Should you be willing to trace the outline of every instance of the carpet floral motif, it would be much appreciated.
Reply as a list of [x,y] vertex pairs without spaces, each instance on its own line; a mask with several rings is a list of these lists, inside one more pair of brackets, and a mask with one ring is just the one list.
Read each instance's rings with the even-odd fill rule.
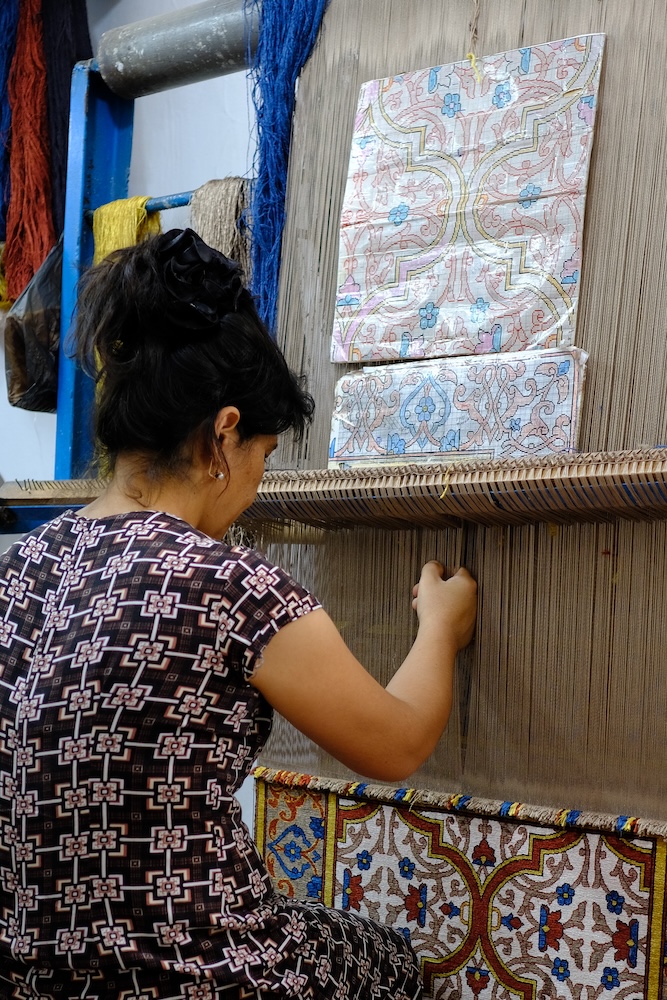
[[364,83],[359,96],[341,218],[337,292],[331,358],[338,362],[400,360],[573,345],[580,278],[585,198],[595,119],[604,36],[596,34],[528,47]]
[[550,350],[404,363],[371,367],[344,375],[337,383],[330,441],[329,467],[338,467],[469,458],[487,459],[538,456],[576,449],[580,409],[587,355],[576,347]]
[[399,929],[411,942],[421,960],[428,996],[494,1000],[514,996],[531,1000],[556,997],[658,1000],[661,995],[664,955],[665,842],[655,838],[622,836],[590,830],[550,828],[530,823],[393,804],[347,797],[257,780],[257,839],[278,890],[292,897],[317,901],[365,915]]

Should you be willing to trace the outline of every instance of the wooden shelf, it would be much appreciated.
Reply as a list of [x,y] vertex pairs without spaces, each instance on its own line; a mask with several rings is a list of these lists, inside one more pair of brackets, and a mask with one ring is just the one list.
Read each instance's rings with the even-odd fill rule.
[[[243,523],[293,521],[316,527],[332,528],[362,525],[392,528],[457,526],[466,521],[484,524],[519,524],[539,521],[559,523],[608,520],[620,517],[641,520],[667,517],[667,449],[661,450],[563,455],[540,460],[467,462],[445,465],[381,467],[351,470],[305,470],[266,473],[253,506],[242,516]],[[0,485],[0,507],[16,510],[27,507],[82,505],[98,495],[104,484],[96,480],[20,481]]]

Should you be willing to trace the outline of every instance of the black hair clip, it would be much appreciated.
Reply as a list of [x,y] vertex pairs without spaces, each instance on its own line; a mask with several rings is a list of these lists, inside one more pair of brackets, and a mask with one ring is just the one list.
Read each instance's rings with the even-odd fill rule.
[[173,303],[169,318],[173,325],[195,332],[205,332],[218,325],[225,315],[236,310],[244,288],[240,266],[209,246],[191,229],[169,231],[157,238],[157,258],[162,268],[162,276]]

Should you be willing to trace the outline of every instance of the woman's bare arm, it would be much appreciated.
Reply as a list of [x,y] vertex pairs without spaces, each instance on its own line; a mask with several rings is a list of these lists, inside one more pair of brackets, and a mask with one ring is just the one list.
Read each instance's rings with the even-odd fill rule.
[[329,616],[322,610],[314,611],[283,627],[267,644],[262,663],[250,680],[271,705],[297,728],[352,770],[377,780],[400,781],[416,770],[431,753],[448,721],[451,708],[453,676],[456,655],[472,638],[476,611],[476,583],[464,569],[444,581],[440,564],[432,561],[424,566],[419,583],[413,589],[413,603],[419,618],[419,630],[411,651],[385,689],[375,681],[349,650]]

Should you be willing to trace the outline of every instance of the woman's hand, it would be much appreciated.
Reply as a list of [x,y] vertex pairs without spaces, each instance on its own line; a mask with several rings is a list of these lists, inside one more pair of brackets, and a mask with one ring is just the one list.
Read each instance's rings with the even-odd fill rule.
[[465,568],[460,568],[452,577],[444,578],[444,567],[438,561],[430,561],[424,565],[419,582],[414,586],[412,604],[417,613],[421,627],[443,629],[454,644],[457,651],[465,647],[471,641],[475,625],[477,584]]

